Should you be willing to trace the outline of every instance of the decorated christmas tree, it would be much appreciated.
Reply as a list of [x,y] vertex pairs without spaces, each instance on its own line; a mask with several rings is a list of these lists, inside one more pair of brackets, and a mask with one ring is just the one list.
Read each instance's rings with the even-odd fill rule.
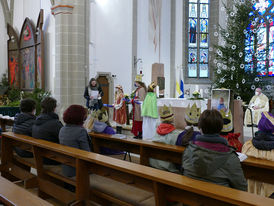
[[[250,68],[247,63],[247,51],[246,46],[254,34],[254,30],[247,29],[257,16],[250,15],[253,10],[251,1],[240,1],[240,3],[235,4],[233,8],[225,7],[221,10],[226,11],[227,17],[227,23],[226,27],[219,26],[219,31],[214,31],[214,36],[220,36],[219,44],[214,47],[214,52],[215,56],[213,61],[214,63],[214,88],[224,88],[232,90],[235,99],[241,99],[246,102],[248,102],[254,94],[255,88],[262,87],[266,81],[262,81],[262,77],[258,75],[257,67]],[[258,61],[255,59],[259,58],[258,54],[251,54],[251,61]]]

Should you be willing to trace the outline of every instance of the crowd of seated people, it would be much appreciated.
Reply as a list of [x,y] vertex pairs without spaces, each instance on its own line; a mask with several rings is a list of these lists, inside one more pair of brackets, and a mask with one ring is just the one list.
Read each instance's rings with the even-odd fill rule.
[[[227,140],[219,135],[223,127],[223,118],[220,112],[216,110],[206,110],[193,122],[187,111],[185,118],[188,125],[184,131],[177,130],[173,123],[174,119],[174,115],[171,108],[164,105],[160,112],[160,118],[161,122],[157,127],[157,132],[152,141],[175,145],[186,146],[183,156],[181,167],[168,162],[154,159],[150,159],[150,165],[156,168],[182,174],[192,178],[210,182],[242,190],[247,190],[247,182],[244,176],[239,159],[234,148],[229,145]],[[42,110],[41,114],[36,117],[34,116],[35,110],[35,102],[30,99],[26,99],[22,100],[20,106],[21,112],[16,115],[13,130],[15,133],[28,135],[37,138],[77,148],[88,151],[92,151],[92,141],[83,125],[87,117],[87,109],[80,105],[72,105],[67,108],[63,115],[64,127],[55,111],[57,103],[55,99],[51,97],[47,97],[41,103]],[[262,115],[262,120],[266,117],[271,121],[267,135],[263,130],[262,126],[259,126],[259,131],[251,143],[259,150],[273,150],[273,116],[269,113]],[[98,115],[98,119],[93,126],[93,131],[108,134],[115,134],[115,132],[108,123],[108,116],[106,112],[99,111]],[[63,174],[68,177],[75,177],[75,169],[64,164],[62,167]],[[21,156],[32,157],[32,154],[26,151],[20,151],[17,147],[16,152]],[[103,147],[102,152],[106,154],[116,153],[121,151],[105,151]],[[54,164],[54,162],[46,162],[44,163]],[[265,127],[267,123],[261,124]],[[198,125],[198,130],[194,126]]]

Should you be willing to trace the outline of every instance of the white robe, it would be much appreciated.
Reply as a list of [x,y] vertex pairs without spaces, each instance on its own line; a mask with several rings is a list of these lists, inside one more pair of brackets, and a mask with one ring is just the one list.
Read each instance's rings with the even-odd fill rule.
[[[261,118],[261,113],[266,111],[267,113],[269,110],[269,101],[266,95],[265,95],[261,93],[261,94],[257,96],[258,95],[253,96],[249,104],[249,108],[251,108],[252,114],[253,124],[257,125]],[[251,118],[250,111],[248,108],[245,113],[245,117],[244,122],[245,125],[251,125]],[[255,110],[251,107],[255,106],[259,108]]]

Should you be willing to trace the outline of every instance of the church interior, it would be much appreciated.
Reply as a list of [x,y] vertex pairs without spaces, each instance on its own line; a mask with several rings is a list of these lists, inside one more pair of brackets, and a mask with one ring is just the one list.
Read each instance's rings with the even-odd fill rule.
[[0,205],[124,205],[156,206],[175,205],[274,205],[274,20],[274,1],[268,0],[0,0],[0,113]]

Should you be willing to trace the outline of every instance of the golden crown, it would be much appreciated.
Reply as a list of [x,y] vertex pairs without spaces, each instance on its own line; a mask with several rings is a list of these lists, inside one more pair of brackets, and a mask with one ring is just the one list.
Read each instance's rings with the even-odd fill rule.
[[201,114],[201,108],[198,108],[195,102],[190,108],[190,104],[188,104],[188,108],[187,106],[185,113],[185,118],[186,122],[191,123],[189,124],[197,125],[198,123],[199,118]]

